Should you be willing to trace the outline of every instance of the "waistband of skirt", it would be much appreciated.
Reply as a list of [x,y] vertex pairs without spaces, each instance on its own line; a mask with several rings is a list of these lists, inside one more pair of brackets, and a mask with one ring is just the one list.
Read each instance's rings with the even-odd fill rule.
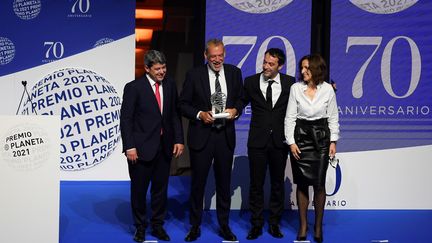
[[328,118],[320,118],[322,119],[313,120],[297,119],[296,122],[297,125],[326,125],[328,124],[327,119]]

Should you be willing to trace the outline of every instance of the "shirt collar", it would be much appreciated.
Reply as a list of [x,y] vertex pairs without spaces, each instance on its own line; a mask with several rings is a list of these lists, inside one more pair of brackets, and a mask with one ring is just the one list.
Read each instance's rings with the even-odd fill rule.
[[260,78],[261,82],[263,82],[267,84],[268,82],[268,80],[272,80],[276,82],[275,83],[279,84],[280,82],[280,76],[279,72],[275,77],[276,78],[272,79],[265,80],[264,76],[261,72]]
[[[212,70],[208,64],[207,63],[207,67],[208,73],[212,76],[210,77],[215,77],[215,71]],[[219,77],[223,76],[224,75],[224,71],[223,64],[219,72]]]
[[[303,92],[304,91],[307,89],[307,83],[303,81],[301,83],[302,85],[301,87]],[[322,87],[324,82],[320,83],[317,85],[317,90],[320,90]]]
[[[153,86],[156,84],[156,81],[151,78],[150,75],[146,74],[146,76],[149,81],[152,87]],[[162,84],[162,82],[159,83]]]

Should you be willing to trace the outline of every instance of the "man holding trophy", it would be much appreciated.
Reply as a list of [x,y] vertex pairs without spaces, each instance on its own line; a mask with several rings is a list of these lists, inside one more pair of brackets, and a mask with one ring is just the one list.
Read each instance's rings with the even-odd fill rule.
[[213,38],[207,42],[204,54],[207,61],[205,65],[194,68],[187,73],[179,101],[180,108],[183,116],[189,119],[188,138],[192,174],[190,202],[190,220],[191,228],[184,241],[195,241],[201,234],[200,228],[203,209],[203,200],[208,173],[212,163],[214,171],[216,187],[216,201],[217,217],[220,228],[219,234],[224,240],[231,241],[238,240],[229,227],[229,215],[231,200],[230,186],[231,182],[231,174],[235,144],[235,127],[234,120],[240,115],[242,104],[240,99],[242,95],[242,77],[240,69],[232,65],[224,64],[225,50],[223,42]]

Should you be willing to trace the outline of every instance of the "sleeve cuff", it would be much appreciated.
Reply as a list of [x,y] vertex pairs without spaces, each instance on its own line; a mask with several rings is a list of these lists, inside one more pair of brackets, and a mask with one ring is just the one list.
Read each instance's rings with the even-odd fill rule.
[[333,142],[337,142],[339,138],[339,136],[335,134],[332,134],[330,138],[330,141]]
[[287,142],[288,146],[289,145],[295,144],[295,140],[293,137],[292,139],[288,139]]

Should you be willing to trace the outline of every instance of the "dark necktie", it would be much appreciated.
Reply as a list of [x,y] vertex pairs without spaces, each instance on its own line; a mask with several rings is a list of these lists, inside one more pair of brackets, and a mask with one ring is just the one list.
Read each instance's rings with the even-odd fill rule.
[[[215,71],[215,93],[219,93],[223,92],[221,91],[221,87],[219,79],[219,72],[217,71]],[[221,113],[222,111],[216,108],[215,111],[215,113]]]
[[268,84],[266,92],[266,102],[269,108],[272,109],[272,86],[271,88],[272,84],[276,81],[272,80],[267,80]]
[[[221,94],[222,92],[220,83],[219,78],[220,75],[218,71],[215,71],[215,93]],[[217,129],[221,129],[224,127],[225,123],[225,119],[216,119],[214,122],[213,126]],[[215,108],[215,113],[221,113],[224,111],[217,108]],[[222,102],[224,101],[219,101]]]

